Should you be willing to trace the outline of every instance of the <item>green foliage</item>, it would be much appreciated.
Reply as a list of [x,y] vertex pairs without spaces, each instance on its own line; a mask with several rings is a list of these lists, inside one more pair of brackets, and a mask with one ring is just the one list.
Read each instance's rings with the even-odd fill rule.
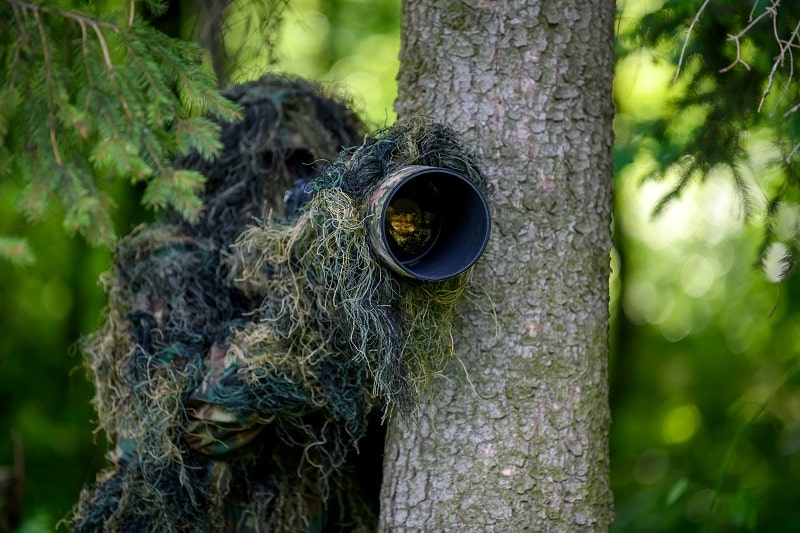
[[[796,143],[800,122],[789,112],[791,92],[783,94],[791,63],[786,57],[761,112],[757,108],[779,48],[767,18],[757,23],[741,48],[750,70],[740,64],[726,72],[717,72],[735,59],[736,45],[725,37],[747,26],[751,8],[757,17],[766,5],[764,0],[743,3],[713,0],[701,15],[692,32],[679,77],[671,83],[688,28],[702,2],[623,0],[618,4],[644,6],[620,14],[619,67],[636,58],[633,81],[623,83],[618,69],[615,222],[621,263],[619,297],[611,302],[617,336],[612,353],[612,393],[611,460],[617,531],[796,531],[800,526],[795,487],[800,476],[800,383],[795,375],[773,394],[773,388],[793,369],[800,346],[800,280],[787,276],[795,261],[791,243],[799,202],[793,168],[782,161]],[[36,149],[50,152],[46,101],[40,98],[38,115],[46,118],[37,129],[28,121],[31,93],[5,90],[12,40],[12,2],[0,0],[0,34],[3,89],[0,93],[0,203],[0,234],[26,236],[39,261],[22,269],[0,260],[0,325],[0,428],[12,427],[22,434],[28,461],[28,491],[22,531],[51,531],[74,503],[82,486],[104,462],[101,435],[92,440],[89,403],[92,392],[69,348],[81,335],[95,329],[104,300],[96,278],[110,264],[106,249],[90,249],[80,239],[59,238],[63,212],[58,201],[39,207],[42,222],[32,227],[13,212],[24,200],[36,209],[39,184],[22,197],[27,182],[13,175],[12,165],[33,164],[25,151],[22,163],[8,159],[7,136],[34,129],[44,140]],[[346,83],[375,122],[392,121],[399,2],[356,0],[293,0],[280,34],[279,68],[329,82]],[[60,134],[83,140],[76,150],[101,159],[100,170],[88,163],[95,184],[116,201],[116,224],[125,233],[143,218],[128,199],[141,194],[148,181],[130,184],[138,177],[159,171],[133,138],[106,138],[97,133],[98,112],[74,94],[60,112],[68,124]],[[717,175],[732,183],[724,162],[712,168],[712,177],[697,170],[656,218],[648,218],[657,201],[645,202],[642,216],[626,225],[625,221],[654,187],[661,199],[679,182],[676,173],[663,173],[662,183],[646,182],[635,196],[620,191],[641,181],[632,168],[663,169],[690,153],[709,162],[726,160],[711,130],[716,127],[741,155],[730,159],[749,181],[739,198],[750,198],[753,218],[730,227],[715,224],[723,211],[736,220],[737,206],[720,201]],[[272,60],[252,57],[271,48],[257,26],[244,26],[253,13],[231,3],[228,46],[242,47],[223,70],[238,80],[260,76]],[[61,50],[72,47],[68,72],[88,85],[81,60],[82,27],[75,19],[59,18],[51,6],[41,18]],[[774,279],[784,281],[779,290],[750,266],[766,255],[779,270]],[[87,25],[94,67],[108,86],[96,33]],[[129,13],[107,14],[98,2],[92,17],[126,27]],[[779,22],[781,32],[798,20],[796,2],[783,1],[778,12],[794,15]],[[641,86],[640,103],[651,106],[647,115],[632,109],[629,86]],[[765,219],[784,248],[762,244]],[[0,434],[0,464],[10,464],[10,443]],[[28,29],[28,50],[41,49],[37,31]],[[123,46],[115,44],[112,59],[126,69]],[[152,14],[163,13],[168,2],[150,2]],[[36,60],[42,73],[42,53],[17,58]],[[703,295],[698,287],[706,275],[712,281]],[[88,138],[104,140],[91,146],[79,133],[85,129]],[[198,110],[185,108],[186,118],[199,116]],[[742,128],[724,130],[725,119]],[[0,245],[13,251],[21,240]],[[655,76],[669,88],[652,87]],[[57,38],[58,19],[65,34]],[[105,177],[126,177],[112,184]],[[119,43],[112,30],[108,41]]]
[[7,237],[0,236],[0,257],[10,261],[15,264],[20,265],[26,265],[34,262],[34,257],[26,240],[21,238]]
[[[666,0],[660,9],[653,9],[643,15],[638,24],[623,26],[618,39],[618,55],[623,59],[642,49],[648,50],[656,61],[673,67],[675,87],[666,97],[665,108],[669,111],[650,122],[637,122],[632,140],[636,142],[644,135],[656,142],[647,147],[659,163],[651,177],[670,175],[673,184],[656,207],[655,214],[683,194],[690,182],[703,182],[712,172],[725,172],[737,188],[746,214],[773,214],[768,208],[786,201],[795,202],[800,190],[800,138],[797,131],[800,106],[800,84],[796,73],[800,71],[800,57],[793,54],[800,44],[800,3],[763,0],[748,2],[726,2]],[[792,263],[800,250],[800,232],[796,231],[788,238],[781,238],[767,224],[761,258],[764,263],[774,242],[785,244],[785,255],[780,261]],[[757,157],[761,162],[754,167],[753,139],[765,136],[770,137],[771,151],[761,150]],[[700,116],[701,120],[691,121],[691,115]],[[792,270],[784,269],[781,279]]]
[[[796,508],[783,502],[785,493],[793,492],[800,461],[797,451],[798,391],[796,342],[799,320],[797,305],[777,291],[752,265],[751,258],[757,257],[760,226],[729,215],[737,200],[731,184],[723,175],[710,176],[702,187],[692,186],[660,216],[648,224],[649,212],[659,197],[652,189],[664,189],[668,184],[638,185],[629,167],[618,180],[617,243],[623,262],[614,269],[623,275],[612,363],[612,479],[616,504],[615,531],[793,531],[800,522]],[[783,292],[793,294],[798,288],[795,278],[789,279]]]
[[[242,32],[230,36],[229,41],[252,51],[250,55],[240,55],[231,75],[236,80],[249,79],[253,73],[266,68],[296,74],[302,77],[342,86],[349,91],[362,114],[378,128],[392,123],[396,118],[392,105],[397,93],[395,78],[399,65],[398,59],[400,39],[399,17],[401,0],[384,0],[377,2],[365,0],[292,0],[280,26],[274,48],[264,47],[262,34]],[[235,3],[241,11],[232,13],[232,22],[241,18],[258,17],[258,11],[250,9],[251,1]]]
[[611,469],[616,511],[615,531],[797,531],[800,517],[792,500],[800,470],[798,351],[800,316],[795,296],[800,287],[792,273],[796,263],[798,235],[797,130],[797,24],[800,14],[797,3],[630,0],[620,3],[616,89],[617,114],[615,240],[619,261],[615,268],[619,292],[612,349],[612,387]]
[[[115,204],[108,192],[108,183],[122,179],[145,184],[144,203],[155,209],[173,208],[190,220],[197,216],[204,177],[197,172],[175,171],[173,157],[195,150],[208,157],[219,152],[219,126],[208,117],[231,120],[239,116],[236,107],[217,92],[215,74],[202,63],[200,46],[168,37],[142,21],[133,10],[103,13],[88,3],[79,10],[63,8],[59,2],[39,3],[17,0],[3,0],[0,9],[0,180],[15,180],[24,185],[17,204],[29,220],[40,220],[56,200],[64,207],[63,226],[68,233],[82,233],[92,244],[110,244],[116,239],[111,214]],[[167,2],[149,0],[145,6],[155,15],[166,10]]]

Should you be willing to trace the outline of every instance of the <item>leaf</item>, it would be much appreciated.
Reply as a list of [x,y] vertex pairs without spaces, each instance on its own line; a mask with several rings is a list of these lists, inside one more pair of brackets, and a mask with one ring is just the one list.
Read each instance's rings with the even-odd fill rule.
[[197,220],[203,203],[197,194],[205,183],[205,178],[200,172],[182,169],[172,171],[169,176],[157,178],[148,183],[143,196],[143,202],[150,207],[159,209],[171,206],[188,221],[192,222]]
[[110,173],[115,177],[127,177],[134,183],[145,180],[153,175],[153,168],[141,158],[136,147],[131,143],[112,138],[99,141],[93,148],[88,160],[99,173]]
[[189,77],[182,78],[182,83],[177,84],[178,93],[182,104],[189,116],[200,115],[211,115],[228,122],[238,120],[242,114],[239,106],[223,96],[215,89],[216,81],[213,71],[201,64],[196,66]]
[[35,262],[35,258],[26,239],[18,237],[0,236],[0,257],[7,260],[16,265],[22,266],[31,264]]
[[93,148],[89,156],[89,160],[92,164],[94,168],[100,171],[110,171],[115,173],[124,175],[126,169],[124,163],[127,153],[125,145],[119,139],[111,138],[107,138],[99,141]]
[[7,87],[0,87],[0,144],[4,144],[7,137],[10,120],[18,108],[20,103],[19,90],[13,90]]
[[[199,196],[206,179],[196,172],[174,170],[171,163],[176,155],[195,151],[207,158],[220,152],[219,126],[207,116],[237,119],[240,109],[218,92],[214,72],[203,64],[203,52],[198,44],[172,38],[140,19],[129,21],[130,11],[84,5],[80,8],[64,8],[60,2],[30,3],[16,16],[4,17],[7,26],[0,70],[0,177],[12,176],[26,185],[17,205],[31,220],[48,214],[51,200],[58,198],[64,209],[63,226],[68,233],[79,232],[93,243],[107,243],[114,237],[110,211],[114,204],[101,192],[97,178],[147,183],[143,203],[155,209],[171,207],[189,220],[196,219],[203,205]],[[145,0],[145,7],[155,16],[165,11],[170,3],[160,0]],[[12,9],[0,1],[0,10],[8,16]]]
[[167,10],[169,5],[165,0],[145,0],[144,3],[149,11],[155,16],[159,16],[164,14]]
[[111,200],[99,193],[82,196],[79,200],[70,205],[65,214],[63,221],[63,227],[69,234],[80,233],[93,245],[111,245],[116,239],[113,228],[113,223],[109,215],[108,205]]
[[172,178],[174,184],[173,195],[170,199],[170,203],[188,222],[194,222],[198,219],[202,206],[202,201],[198,195],[205,183],[205,177],[200,173],[196,171],[186,170],[177,170],[173,172]]
[[[47,211],[51,195],[51,192],[42,181],[31,181],[21,192],[18,206],[21,212],[25,214],[29,221],[41,220]],[[24,162],[24,158],[20,158],[20,162]]]
[[219,153],[222,148],[222,144],[219,138],[220,132],[220,127],[216,124],[205,118],[201,117],[193,117],[178,121],[176,130],[177,148],[177,152],[181,154],[187,154],[193,149],[197,151],[200,155],[207,159]]
[[89,130],[91,122],[88,114],[74,105],[66,104],[60,107],[62,122],[66,125],[72,127],[80,137],[81,139],[86,140],[89,136]]

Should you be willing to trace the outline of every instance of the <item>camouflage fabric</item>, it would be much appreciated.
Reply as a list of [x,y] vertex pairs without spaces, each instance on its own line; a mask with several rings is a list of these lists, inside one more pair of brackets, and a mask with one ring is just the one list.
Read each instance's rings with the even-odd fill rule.
[[83,491],[71,519],[76,531],[373,531],[376,527],[385,416],[412,416],[419,396],[452,355],[451,330],[460,297],[466,293],[471,272],[429,284],[399,278],[384,267],[370,246],[366,227],[368,198],[388,174],[400,166],[418,164],[453,169],[483,187],[485,182],[474,159],[450,128],[419,117],[363,137],[363,126],[345,102],[306,81],[273,76],[230,89],[226,95],[243,106],[243,120],[222,126],[223,155],[211,161],[193,154],[180,163],[208,176],[201,219],[192,223],[171,212],[152,224],[134,229],[117,247],[113,269],[103,279],[109,299],[108,316],[102,328],[87,338],[83,346],[96,389],[94,403],[100,426],[114,446],[108,469]]
[[218,403],[219,380],[237,380],[238,358],[227,352],[227,338],[252,320],[261,301],[248,299],[229,282],[224,258],[231,244],[256,217],[284,218],[290,213],[284,198],[299,183],[305,183],[319,162],[335,158],[341,148],[361,142],[363,125],[344,100],[327,95],[321,87],[297,78],[272,76],[231,88],[225,94],[243,107],[242,121],[223,125],[223,153],[217,160],[205,160],[196,153],[179,162],[181,166],[200,170],[209,178],[204,196],[205,208],[198,222],[188,223],[175,213],[165,213],[164,222],[138,228],[118,244],[114,269],[104,279],[109,295],[109,319],[103,328],[84,343],[97,388],[95,403],[103,428],[116,445],[108,457],[112,466],[84,491],[72,517],[75,531],[320,531],[335,506],[321,503],[329,497],[311,475],[308,480],[298,479],[297,472],[304,460],[303,447],[285,452],[285,437],[265,430],[275,413],[234,413]]
[[221,455],[245,446],[257,437],[269,420],[261,420],[255,415],[239,417],[215,402],[212,391],[215,387],[215,381],[225,376],[236,372],[238,365],[236,360],[225,361],[225,348],[215,344],[211,349],[208,361],[207,373],[202,383],[192,395],[187,410],[188,425],[186,432],[186,443],[193,449],[208,455]]

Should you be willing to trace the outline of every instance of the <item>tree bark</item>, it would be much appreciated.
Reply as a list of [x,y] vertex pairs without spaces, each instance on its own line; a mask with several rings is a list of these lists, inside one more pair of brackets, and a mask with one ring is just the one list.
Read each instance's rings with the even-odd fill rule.
[[385,455],[381,518],[381,531],[546,531],[607,530],[612,519],[607,436],[609,421],[607,377],[608,337],[608,291],[611,209],[612,82],[614,1],[608,0],[424,0],[404,3],[399,92],[396,108],[400,117],[421,113],[448,123],[465,136],[484,159],[493,213],[493,236],[475,271],[476,295],[466,304],[456,340],[456,358],[423,405],[421,420],[391,422]]

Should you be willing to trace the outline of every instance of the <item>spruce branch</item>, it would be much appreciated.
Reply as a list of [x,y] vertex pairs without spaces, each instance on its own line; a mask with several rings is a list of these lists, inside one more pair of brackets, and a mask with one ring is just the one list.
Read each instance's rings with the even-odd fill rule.
[[[749,216],[755,210],[763,213],[767,221],[773,220],[780,205],[796,201],[799,186],[800,138],[798,134],[797,115],[800,110],[800,46],[800,4],[783,0],[751,0],[750,5],[712,0],[695,0],[691,3],[678,0],[667,0],[660,12],[644,17],[641,28],[648,28],[647,44],[654,47],[675,43],[672,52],[677,61],[673,82],[680,76],[686,78],[685,88],[677,87],[667,106],[676,114],[659,118],[641,128],[658,141],[657,156],[660,167],[652,174],[663,175],[669,170],[677,182],[657,205],[656,212],[681,195],[689,183],[701,182],[713,169],[728,174],[739,195],[744,215]],[[767,242],[780,242],[796,257],[800,257],[800,227],[789,237],[775,235],[771,224],[764,228]],[[702,123],[670,131],[670,124],[680,123],[680,113],[693,107],[703,109]],[[682,28],[674,41],[662,39],[665,34],[673,32],[676,26]],[[761,150],[761,139],[770,141],[775,150]],[[756,197],[755,191],[761,189],[767,203]]]
[[18,69],[20,65],[21,50],[23,49],[23,45],[29,42],[30,40],[26,30],[26,26],[20,22],[21,14],[17,6],[11,5],[14,12],[14,17],[20,32],[18,39],[19,46],[15,46],[13,57],[9,71],[9,76],[8,85],[10,91],[15,89],[17,81]]
[[52,61],[47,40],[38,11],[34,11],[34,16],[41,41],[45,68],[45,77],[50,94],[48,100],[48,112],[49,134],[55,160],[57,165],[61,167],[63,163],[58,147],[56,137],[56,120],[54,108],[54,103],[61,102],[56,93],[55,83],[53,79]]
[[704,0],[703,4],[699,8],[691,22],[686,32],[685,39],[684,39],[677,65],[673,78],[673,83],[676,82],[679,76],[684,60],[685,53],[688,45],[694,28],[698,22],[703,12],[709,4],[710,0]]
[[34,256],[26,240],[20,237],[16,237],[0,236],[0,258],[7,260],[16,265],[24,265],[31,264],[34,260]]
[[[774,27],[774,22],[777,16],[777,9],[779,5],[779,0],[775,0],[770,6],[765,7],[764,11],[754,18],[753,17],[756,8],[755,3],[752,11],[751,12],[748,24],[735,35],[731,34],[728,35],[728,40],[737,43],[737,51],[740,50],[739,43],[744,36],[749,33],[752,28],[764,18],[771,15],[773,22],[773,29]],[[737,59],[730,65],[720,70],[721,73],[731,69],[734,65],[742,59],[737,52]],[[779,39],[776,34],[776,38]]]
[[[53,3],[25,0],[0,0],[0,94],[0,179],[16,179],[22,183],[19,206],[31,221],[42,215],[54,199],[64,206],[64,227],[70,232],[79,232],[94,244],[110,244],[116,239],[110,213],[115,204],[104,190],[113,181],[145,182],[147,191],[143,203],[154,208],[173,208],[192,220],[202,207],[199,195],[205,182],[203,176],[175,171],[174,157],[196,150],[206,157],[213,157],[220,149],[218,124],[200,115],[207,114],[232,122],[238,118],[238,108],[219,94],[213,72],[202,64],[202,51],[196,44],[170,38],[151,27],[136,16],[136,2],[132,0],[119,12],[102,14],[93,11],[63,8]],[[146,0],[146,4],[154,13],[167,7],[161,0]],[[74,38],[64,38],[72,26]]]

